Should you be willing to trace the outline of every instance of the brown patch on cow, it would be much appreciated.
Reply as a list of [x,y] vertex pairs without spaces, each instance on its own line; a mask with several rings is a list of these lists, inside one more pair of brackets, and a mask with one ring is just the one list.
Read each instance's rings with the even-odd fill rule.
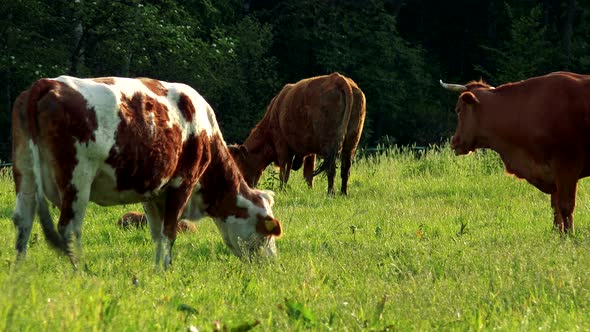
[[243,219],[248,218],[248,211],[244,208],[240,208],[236,206],[237,198],[238,193],[243,195],[246,199],[253,201],[257,199],[256,205],[261,206],[260,198],[250,193],[251,191],[245,182],[238,168],[233,159],[230,155],[227,147],[219,134],[215,134],[210,138],[211,152],[211,161],[200,180],[201,186],[201,192],[204,204],[207,206],[207,213],[213,217],[222,217],[235,216]]
[[164,87],[160,81],[154,79],[146,78],[138,78],[148,89],[158,96],[167,96],[168,92],[168,89]]
[[191,134],[183,144],[182,152],[179,158],[178,165],[175,172],[174,177],[181,177],[185,183],[186,182],[192,185],[196,183],[208,166],[211,158],[211,148],[210,139],[206,131],[203,130],[198,136]]
[[270,216],[262,216],[258,215],[257,218],[256,231],[261,234],[267,235],[267,236],[271,235],[277,237],[275,238],[280,238],[282,235],[282,227],[279,221]]
[[106,163],[112,166],[115,170],[117,178],[117,190],[133,190],[141,194],[147,192],[156,190],[160,186],[163,179],[171,177],[176,169],[182,145],[182,133],[178,125],[168,127],[169,116],[167,107],[151,97],[137,92],[130,98],[123,96],[121,101],[119,114],[120,122],[116,131],[115,145],[111,148]]
[[181,113],[187,122],[192,122],[194,115],[196,111],[191,99],[186,95],[183,93],[181,93],[179,99],[178,103],[178,107],[181,112]]
[[110,77],[104,77],[100,78],[93,78],[92,80],[98,83],[100,83],[108,85],[115,85],[116,83],[114,78]]

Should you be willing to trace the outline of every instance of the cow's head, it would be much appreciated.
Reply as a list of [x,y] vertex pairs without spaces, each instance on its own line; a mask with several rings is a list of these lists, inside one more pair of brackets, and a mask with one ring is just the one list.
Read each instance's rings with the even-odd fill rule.
[[257,160],[263,157],[261,153],[252,153],[243,145],[230,145],[228,147],[231,154],[239,168],[242,175],[247,184],[252,187],[256,187],[266,165],[259,167],[263,164],[263,160]]
[[205,198],[206,194],[200,184],[197,185],[180,218],[186,218],[192,221],[196,221],[206,216],[212,216],[225,244],[229,247],[231,251],[239,257],[251,257],[256,254],[261,254],[265,256],[274,256],[276,252],[274,238],[282,236],[282,228],[280,222],[274,218],[271,208],[274,203],[274,192],[251,189],[242,181],[241,187],[245,194],[230,195],[218,202],[216,207],[209,206],[206,202],[212,200]]
[[280,221],[274,218],[271,208],[274,202],[273,193],[269,191],[253,190],[254,195],[250,198],[240,195],[237,196],[237,207],[246,211],[237,215],[233,215],[223,218],[214,218],[216,225],[220,232],[225,243],[235,255],[241,258],[251,259],[255,255],[271,257],[276,255],[275,238],[282,236],[282,227]]
[[455,109],[458,117],[458,121],[456,130],[451,140],[451,147],[457,155],[467,154],[474,151],[479,147],[478,136],[480,130],[479,126],[480,116],[478,109],[480,108],[480,102],[475,91],[483,89],[492,89],[494,88],[482,82],[472,82],[466,85],[452,84],[443,83],[441,79],[440,83],[444,88],[451,91],[460,93]]

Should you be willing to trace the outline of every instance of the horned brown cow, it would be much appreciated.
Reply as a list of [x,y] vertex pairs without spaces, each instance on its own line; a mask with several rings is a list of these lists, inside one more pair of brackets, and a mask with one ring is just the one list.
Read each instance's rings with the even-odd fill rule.
[[457,155],[466,154],[480,148],[488,148],[497,152],[503,161],[507,172],[527,181],[543,192],[551,195],[551,205],[554,211],[554,226],[561,231],[569,232],[574,230],[573,214],[578,180],[590,175],[590,101],[590,76],[564,72],[557,72],[505,85],[494,88],[483,82],[473,82],[463,85],[440,83],[446,88],[460,93],[456,107],[458,118],[458,125],[451,141],[451,147]]
[[[280,169],[280,178],[281,184],[287,183],[291,169],[298,169],[305,161],[304,174],[309,185],[313,186],[313,176],[323,171],[328,175],[328,194],[334,194],[333,186],[336,169],[336,159],[339,152],[341,156],[341,194],[347,194],[347,185],[351,166],[362,132],[366,110],[366,102],[364,94],[353,80],[337,73],[304,79],[294,84],[287,84],[271,101],[263,118],[252,131],[241,146],[229,147],[248,184],[256,185],[264,169],[273,161]],[[325,160],[314,173],[315,155],[320,156]]]
[[[166,268],[171,262],[171,250],[176,236],[177,222],[184,209],[194,220],[206,215],[213,218],[227,246],[238,256],[258,253],[260,248],[269,255],[274,255],[274,236],[281,236],[281,225],[273,216],[271,208],[273,201],[272,193],[253,189],[247,185],[230,155],[210,106],[198,93],[187,85],[147,79],[112,78],[82,79],[66,76],[53,79],[40,79],[18,97],[13,109],[13,171],[17,198],[13,219],[17,231],[16,248],[19,256],[24,256],[37,206],[44,233],[50,245],[68,254],[74,263],[78,257],[70,244],[75,239],[75,249],[81,250],[82,222],[89,200],[103,206],[142,202],[156,248],[156,266],[162,261]],[[48,210],[46,198],[60,209],[57,232]]]

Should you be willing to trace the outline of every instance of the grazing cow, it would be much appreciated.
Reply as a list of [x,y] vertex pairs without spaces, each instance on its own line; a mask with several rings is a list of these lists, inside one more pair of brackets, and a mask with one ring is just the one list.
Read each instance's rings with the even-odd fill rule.
[[573,232],[574,228],[573,214],[578,180],[590,175],[590,77],[566,72],[555,72],[547,75],[507,84],[494,88],[482,82],[472,82],[465,85],[439,83],[444,87],[460,93],[455,109],[458,116],[458,125],[451,142],[451,147],[457,155],[466,154],[480,148],[488,148],[497,152],[503,161],[508,173],[524,179],[543,192],[551,195],[551,204],[554,211],[554,226],[559,230],[565,232]]
[[[294,84],[288,84],[272,99],[263,118],[251,132],[243,145],[230,147],[231,152],[249,184],[256,185],[264,169],[271,163],[279,166],[281,185],[287,183],[291,169],[298,169],[305,161],[304,174],[310,187],[313,185],[313,176],[325,171],[328,179],[328,194],[334,194],[333,186],[336,169],[336,159],[339,151],[341,155],[341,176],[342,180],[341,193],[346,195],[350,169],[363,128],[366,110],[366,102],[364,94],[352,80],[337,73],[329,75],[314,77],[302,80]],[[324,160],[314,173],[315,155],[321,156]]]
[[[155,244],[155,262],[166,267],[171,263],[171,250],[176,236],[177,222],[185,206],[191,206],[192,217],[209,216],[213,218],[226,245],[238,256],[260,253],[275,255],[274,236],[281,236],[281,224],[273,216],[271,208],[273,201],[272,193],[253,189],[247,185],[230,155],[218,126],[213,110],[199,94],[187,85],[144,78],[106,78],[84,79],[62,76],[54,79],[42,79],[36,82],[16,100],[12,115],[13,131],[13,171],[17,198],[13,219],[17,232],[16,247],[19,258],[24,256],[36,208],[46,237],[50,245],[69,255],[74,265],[81,250],[82,221],[89,201],[105,206],[142,202]],[[48,210],[46,198],[60,209],[57,232]]]
[[[139,212],[133,211],[125,214],[117,221],[117,225],[123,229],[138,228],[143,229],[147,224],[147,219],[145,215]],[[180,219],[177,224],[177,232],[195,232],[196,228],[195,224],[186,219]]]

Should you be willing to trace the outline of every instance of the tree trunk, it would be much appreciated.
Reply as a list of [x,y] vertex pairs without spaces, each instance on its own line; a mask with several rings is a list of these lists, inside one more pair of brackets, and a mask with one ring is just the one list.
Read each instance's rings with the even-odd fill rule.
[[70,66],[69,75],[77,76],[80,67],[84,62],[84,45],[86,33],[86,28],[85,30],[81,23],[78,23],[74,30],[75,46],[72,52],[70,60]]
[[573,23],[576,9],[576,5],[575,0],[568,0],[567,6],[566,19],[564,23],[563,36],[564,58],[564,62],[563,67],[567,70],[570,68],[572,59],[571,41],[573,33]]

